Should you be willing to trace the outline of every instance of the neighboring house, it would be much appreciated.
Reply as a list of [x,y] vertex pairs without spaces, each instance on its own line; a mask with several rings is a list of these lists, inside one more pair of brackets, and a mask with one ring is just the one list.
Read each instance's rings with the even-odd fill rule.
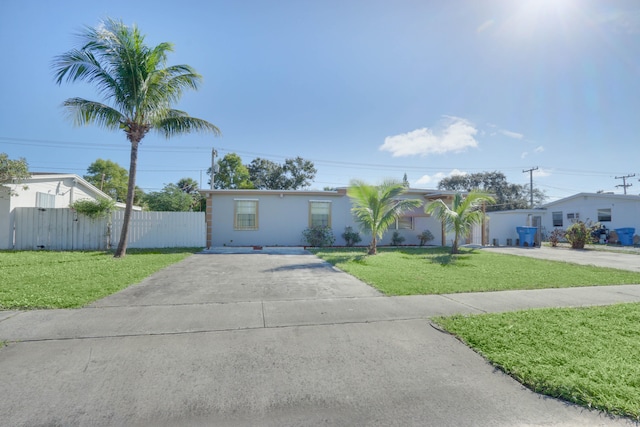
[[[66,208],[75,201],[83,199],[95,200],[99,198],[111,198],[109,196],[82,178],[74,174],[38,173],[32,173],[31,177],[24,180],[19,184],[6,184],[0,185],[0,249],[13,249],[14,209],[18,207],[61,208]],[[15,196],[10,196],[10,190],[14,190]],[[123,208],[124,204],[118,203],[117,207]]]
[[[224,246],[298,246],[305,245],[302,235],[303,230],[315,225],[323,225],[331,227],[336,239],[334,245],[339,246],[346,244],[341,235],[347,226],[351,226],[355,231],[359,231],[359,224],[354,221],[351,211],[352,206],[350,198],[346,194],[346,188],[340,188],[334,191],[229,190],[203,190],[199,191],[206,197],[207,239],[207,247]],[[419,245],[418,235],[428,228],[435,238],[429,244],[444,245],[453,237],[443,234],[442,224],[436,219],[425,214],[423,206],[402,215],[387,231],[378,244],[385,245],[390,244],[393,232],[398,231],[405,239],[403,245]],[[451,200],[453,192],[418,189],[411,189],[401,197],[408,198],[418,198],[426,202],[437,199]],[[358,245],[366,245],[370,242],[371,236],[361,231],[362,240]]]
[[539,209],[520,210],[493,212],[489,212],[490,223],[489,244],[508,245],[507,238],[514,244],[519,235],[516,231],[516,226],[533,226],[538,227],[537,243],[555,228],[565,229],[577,220],[601,224],[609,230],[631,227],[636,228],[636,234],[640,234],[640,196],[605,193],[578,193],[578,194],[545,204]]

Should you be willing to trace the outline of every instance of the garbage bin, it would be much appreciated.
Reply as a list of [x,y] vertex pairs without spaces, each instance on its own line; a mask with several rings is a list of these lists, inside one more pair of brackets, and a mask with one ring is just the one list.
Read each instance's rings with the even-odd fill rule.
[[537,227],[529,227],[523,226],[521,227],[516,227],[520,242],[520,246],[526,246],[533,247],[535,243],[535,235],[537,231]]
[[623,245],[628,246],[632,246],[633,244],[633,239],[635,232],[635,228],[631,227],[626,227],[628,228],[619,228],[615,229],[616,233],[617,233],[619,242]]

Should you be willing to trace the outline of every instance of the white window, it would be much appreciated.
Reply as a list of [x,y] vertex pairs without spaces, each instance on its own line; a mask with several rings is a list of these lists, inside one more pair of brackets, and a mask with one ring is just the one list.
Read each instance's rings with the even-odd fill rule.
[[575,212],[577,213],[568,213],[567,215],[567,219],[572,222],[579,220],[579,213]]
[[597,212],[598,218],[598,222],[610,222],[612,219],[612,215],[611,208],[607,208],[605,209],[598,209]]
[[309,201],[309,227],[321,226],[322,227],[331,227],[331,202],[327,201]]
[[234,213],[234,230],[258,230],[258,200],[235,200]]
[[414,229],[413,220],[414,218],[410,216],[402,216],[398,218],[397,218],[395,222],[395,229],[398,230],[404,229],[408,230],[412,230]]
[[55,208],[55,195],[46,193],[38,192],[36,192],[36,207],[41,208]]
[[552,212],[552,215],[553,227],[562,227],[563,225],[563,218],[562,211],[558,211],[560,212]]

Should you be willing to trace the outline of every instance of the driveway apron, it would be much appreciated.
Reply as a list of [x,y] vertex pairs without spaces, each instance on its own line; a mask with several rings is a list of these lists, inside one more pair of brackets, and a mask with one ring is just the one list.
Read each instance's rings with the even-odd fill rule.
[[[51,425],[141,426],[206,425],[238,426],[243,425],[287,426],[310,425],[362,426],[559,425],[632,425],[629,421],[610,417],[533,393],[499,371],[453,337],[434,328],[427,318],[438,314],[475,313],[501,309],[490,295],[385,297],[372,288],[302,250],[231,253],[227,250],[194,255],[116,294],[77,310],[46,310],[23,312],[0,312],[0,339],[9,342],[0,352],[0,414],[0,424],[16,426]],[[624,287],[603,298],[640,300],[639,287]],[[531,304],[531,298],[520,297],[523,304]],[[540,305],[550,304],[539,294]]]

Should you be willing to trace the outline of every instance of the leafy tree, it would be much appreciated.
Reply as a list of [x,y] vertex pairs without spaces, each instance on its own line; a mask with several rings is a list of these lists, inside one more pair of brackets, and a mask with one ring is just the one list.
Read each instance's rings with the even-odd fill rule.
[[146,195],[145,201],[151,211],[168,211],[179,212],[190,211],[193,209],[194,201],[193,197],[177,185],[177,184],[166,184],[162,191],[156,192],[151,192]]
[[214,178],[214,188],[219,189],[250,189],[255,187],[250,180],[250,175],[247,167],[243,165],[240,157],[234,153],[228,153],[221,159],[217,161],[218,168],[219,168]]
[[129,176],[123,225],[118,247],[115,252],[114,257],[125,257],[130,220],[135,194],[135,184],[139,144],[149,131],[153,130],[167,137],[198,131],[219,134],[219,128],[205,120],[191,117],[187,113],[172,108],[172,104],[178,102],[186,89],[197,89],[201,77],[192,67],[185,65],[166,66],[168,54],[173,50],[172,44],[165,42],[151,48],[144,43],[144,37],[135,25],[130,27],[119,21],[109,19],[97,27],[86,27],[80,35],[83,42],[80,48],[73,49],[54,58],[53,67],[57,83],[83,81],[94,84],[107,104],[75,97],[67,99],[63,104],[76,125],[94,124],[112,130],[123,130],[131,146]]
[[93,185],[100,189],[118,202],[122,202],[126,201],[128,177],[127,170],[111,160],[104,160],[99,158],[90,165],[87,169],[87,174],[82,177]]
[[[523,186],[521,185],[508,183],[504,174],[500,172],[495,171],[493,172],[486,172],[463,175],[455,175],[441,180],[438,185],[439,189],[444,190],[462,192],[469,192],[475,190],[495,195],[495,204],[486,208],[490,211],[503,210],[524,209],[529,208],[530,197],[528,185]],[[534,188],[534,205],[538,206],[544,203],[546,196],[543,191]]]
[[247,166],[250,176],[250,180],[256,189],[279,189],[280,183],[279,177],[282,173],[281,166],[276,163],[266,159],[256,158]]
[[410,186],[410,182],[409,184],[408,178],[406,173],[404,173],[403,178],[403,185],[407,188],[411,187]]
[[484,203],[495,203],[494,198],[485,193],[477,191],[472,191],[466,197],[459,193],[455,193],[451,209],[446,203],[439,199],[427,204],[424,211],[428,214],[434,214],[444,224],[447,231],[453,231],[455,234],[451,250],[452,254],[458,254],[458,243],[460,238],[469,234],[473,225],[482,223],[484,212],[480,209]]
[[256,189],[286,190],[295,190],[307,187],[312,183],[317,171],[313,163],[300,157],[285,159],[285,164],[279,164],[266,159],[258,158],[254,159],[247,167],[251,181]]
[[304,159],[298,156],[298,157],[291,159],[286,159],[285,163],[282,167],[283,175],[283,188],[275,188],[278,189],[289,189],[294,190],[302,188],[309,187],[313,181],[317,172],[317,170],[312,162]]
[[[0,153],[0,185],[9,183],[18,184],[23,180],[30,177],[27,161],[23,158],[15,160],[10,159],[6,153]],[[15,195],[15,192],[11,189],[9,189],[9,195]]]
[[371,234],[372,238],[368,251],[369,256],[377,254],[377,240],[382,237],[384,233],[388,228],[403,212],[422,205],[422,201],[418,199],[406,199],[400,198],[407,190],[402,183],[394,180],[388,180],[377,186],[370,185],[360,180],[353,180],[347,190],[347,194],[352,201],[353,205],[351,211],[363,230]]
[[206,209],[206,205],[205,200],[199,192],[199,185],[197,181],[191,178],[181,178],[176,185],[185,193],[191,196],[192,200],[192,210],[197,211],[202,211]]

